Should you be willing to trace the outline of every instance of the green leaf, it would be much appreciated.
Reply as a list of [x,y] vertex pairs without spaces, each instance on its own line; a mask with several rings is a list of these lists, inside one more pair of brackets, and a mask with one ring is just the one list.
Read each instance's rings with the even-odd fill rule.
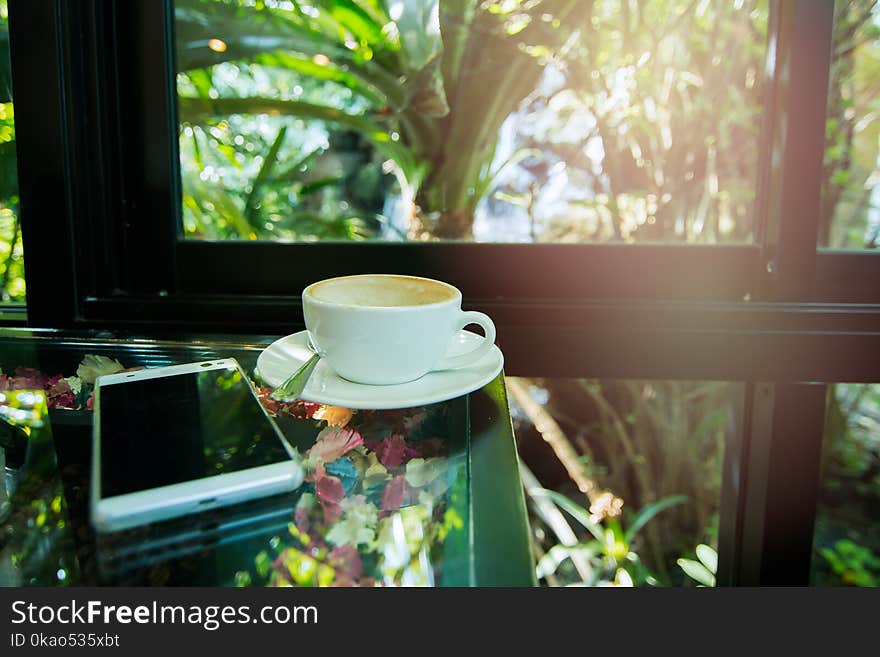
[[193,148],[194,160],[196,167],[200,170],[204,169],[204,164],[199,143],[198,136],[198,131],[193,128],[191,137]]
[[266,66],[295,71],[309,77],[319,80],[334,82],[342,85],[348,89],[363,96],[375,105],[381,106],[394,102],[373,85],[357,76],[357,69],[353,70],[349,67],[339,67],[330,60],[325,64],[318,64],[312,57],[305,55],[299,56],[289,52],[274,52],[255,55],[253,62]]
[[[9,57],[0,55],[0,104],[12,101],[12,87],[11,66]],[[5,25],[0,32],[0,53],[8,54],[9,42],[8,32]]]
[[685,502],[688,498],[683,495],[675,495],[660,500],[645,506],[636,514],[625,533],[625,539],[627,543],[631,543],[636,534],[652,519],[662,511],[672,506]]
[[696,554],[701,563],[705,566],[707,570],[713,574],[717,573],[717,566],[718,556],[716,551],[712,547],[705,544],[699,544],[696,548]]
[[305,196],[316,192],[327,187],[334,186],[345,179],[342,177],[330,177],[303,184],[298,191],[298,196]]
[[600,524],[592,520],[591,516],[588,510],[579,505],[569,498],[555,491],[541,488],[539,489],[532,489],[528,492],[532,495],[544,496],[551,500],[558,506],[567,512],[593,535],[596,540],[604,544],[605,540],[605,534]]
[[[241,6],[236,7],[223,2],[201,2],[197,0],[178,0],[175,4],[176,62],[178,71],[191,71],[215,65],[222,62],[246,59],[260,53],[276,51],[295,52],[314,55],[320,53],[332,58],[353,58],[353,54],[345,48],[339,41],[324,33],[310,20],[291,12],[272,12],[254,8]],[[208,47],[208,41],[220,35],[227,48],[221,52],[216,52]]]
[[402,10],[400,16],[395,20],[398,30],[402,49],[406,54],[407,66],[412,70],[420,70],[440,54],[443,44],[440,31],[439,12],[440,0],[402,0]]
[[277,168],[272,177],[272,181],[287,181],[298,176],[299,174],[304,173],[306,169],[312,162],[314,158],[323,152],[323,148],[317,147],[307,153],[302,157],[291,164],[279,170]]
[[491,160],[481,173],[475,189],[475,194],[478,199],[483,198],[494,185],[500,180],[507,170],[518,165],[522,161],[530,157],[541,158],[543,154],[540,150],[532,148],[520,148],[515,151],[493,171],[490,170]]
[[696,561],[690,559],[680,558],[677,563],[687,575],[701,584],[708,587],[715,587],[715,576],[702,564]]
[[441,2],[439,10],[440,29],[443,45],[443,76],[450,81],[457,79],[462,65],[462,61],[471,33],[470,28],[477,10],[478,0],[460,0],[456,2]]
[[528,206],[531,201],[531,196],[529,193],[517,194],[509,194],[498,190],[493,196],[495,199],[506,202],[512,205],[524,208],[528,207]]
[[273,168],[277,162],[278,154],[282,145],[286,135],[287,127],[283,125],[280,129],[264,160],[260,169],[252,185],[252,189],[246,200],[245,207],[243,212],[245,219],[249,225],[254,226],[256,204],[259,197],[259,193],[266,181],[270,178]]
[[833,185],[840,186],[845,186],[848,184],[850,177],[850,172],[846,169],[842,170],[835,171],[832,175],[830,180]]
[[266,551],[262,551],[257,554],[254,560],[257,572],[262,577],[266,577],[271,569],[272,567],[272,560],[269,556]]
[[594,555],[599,551],[600,547],[596,541],[592,541],[587,543],[581,543],[571,546],[566,546],[559,544],[554,546],[544,555],[540,559],[536,567],[536,575],[538,579],[542,579],[554,574],[560,565],[567,559],[571,558],[574,553],[582,553],[588,558]]
[[409,151],[401,144],[393,140],[386,130],[366,117],[347,113],[337,109],[308,102],[258,97],[209,99],[178,97],[178,103],[181,119],[191,123],[207,121],[235,114],[261,114],[276,115],[283,114],[305,118],[323,120],[342,125],[359,132],[373,144],[379,152],[396,163],[402,171],[405,178],[411,183],[419,178],[419,166]]
[[382,25],[377,24],[360,6],[350,0],[326,0],[323,4],[328,7],[330,13],[337,22],[352,33],[358,41],[372,45],[385,42],[385,38],[382,32]]

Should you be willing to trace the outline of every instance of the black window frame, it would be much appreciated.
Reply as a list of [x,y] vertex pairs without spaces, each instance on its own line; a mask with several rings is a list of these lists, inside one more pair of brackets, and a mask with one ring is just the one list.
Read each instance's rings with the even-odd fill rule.
[[[303,327],[298,292],[317,277],[376,271],[417,273],[450,281],[463,289],[465,306],[482,308],[495,317],[508,375],[747,381],[740,403],[741,424],[728,441],[722,496],[719,579],[720,584],[806,583],[816,501],[825,383],[880,381],[880,284],[880,253],[819,249],[817,241],[833,12],[832,3],[803,0],[771,0],[767,82],[753,244],[708,246],[591,244],[573,245],[319,243],[295,244],[184,241],[181,236],[172,0],[10,0],[10,24],[29,324],[43,326],[149,332],[201,331],[284,334]],[[782,514],[792,519],[783,535],[773,523]],[[800,469],[788,473],[786,461],[795,455]]]

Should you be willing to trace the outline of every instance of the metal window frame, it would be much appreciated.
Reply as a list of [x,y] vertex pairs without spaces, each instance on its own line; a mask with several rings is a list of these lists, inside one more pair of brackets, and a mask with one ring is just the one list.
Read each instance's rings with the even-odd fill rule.
[[[785,500],[797,499],[802,510],[816,507],[813,493],[794,498],[774,486],[759,494],[793,448],[797,413],[822,420],[814,382],[880,381],[880,286],[867,284],[880,279],[880,254],[816,250],[816,239],[833,12],[830,2],[772,0],[768,71],[756,213],[757,244],[723,246],[422,244],[274,244],[185,242],[179,234],[179,182],[171,0],[10,0],[23,230],[27,246],[28,315],[31,326],[144,330],[286,333],[303,325],[296,294],[311,278],[368,271],[415,272],[447,279],[463,288],[466,305],[484,308],[496,318],[509,374],[630,378],[724,379],[748,382],[740,402],[742,423],[728,443],[722,499],[719,584],[778,583],[763,567],[782,547],[779,534],[763,529]],[[788,569],[785,582],[807,583],[803,558]],[[798,486],[819,472],[808,472],[789,485]]]

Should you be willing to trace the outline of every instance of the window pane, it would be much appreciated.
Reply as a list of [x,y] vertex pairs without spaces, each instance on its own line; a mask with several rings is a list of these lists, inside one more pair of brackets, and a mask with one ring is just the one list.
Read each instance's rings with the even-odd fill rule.
[[811,584],[824,586],[880,586],[880,384],[841,384],[829,387],[823,454],[822,484],[815,528]]
[[0,302],[24,303],[25,297],[25,285],[21,234],[18,213],[18,189],[15,144],[14,117],[12,94],[8,23],[8,7],[7,0],[0,0]]
[[825,163],[825,173],[819,244],[835,248],[866,249],[877,248],[880,237],[880,140],[880,20],[880,4],[875,0],[838,0],[835,7],[834,41],[827,113]]
[[529,512],[539,581],[543,585],[590,585],[681,586],[714,585],[722,472],[725,438],[739,423],[734,395],[741,392],[741,383],[713,382],[507,378],[507,382]]
[[657,0],[578,3],[548,0],[382,2],[315,0],[307,4],[281,1],[177,0],[175,12],[184,236],[197,239],[334,240],[470,240],[484,242],[651,242],[710,243],[751,241],[768,13],[766,0],[699,2]]

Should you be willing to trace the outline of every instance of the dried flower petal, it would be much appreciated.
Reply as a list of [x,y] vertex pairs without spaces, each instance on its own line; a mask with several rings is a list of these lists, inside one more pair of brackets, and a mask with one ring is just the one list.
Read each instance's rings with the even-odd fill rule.
[[316,480],[315,485],[316,495],[320,501],[334,504],[338,504],[344,497],[344,488],[339,478],[328,475],[325,475]]
[[48,408],[65,408],[72,409],[76,407],[76,397],[66,380],[60,377],[53,378],[50,382],[54,380],[54,382],[47,390],[47,404]]
[[82,382],[80,378],[75,376],[71,376],[63,379],[68,385],[72,392],[76,395],[80,393],[82,386]]
[[423,411],[414,413],[402,419],[403,426],[407,433],[411,433],[415,431],[427,417],[427,413]]
[[49,383],[50,379],[46,374],[33,368],[20,367],[16,368],[12,386],[13,389],[27,389],[42,390],[46,388]]
[[356,546],[361,543],[368,543],[374,539],[375,534],[373,530],[362,526],[352,519],[344,518],[335,524],[326,534],[326,540],[330,543],[337,546],[346,545]]
[[356,447],[364,443],[361,434],[351,429],[336,429],[328,427],[318,434],[316,444],[308,451],[309,459],[319,459],[326,463],[331,463]]
[[83,359],[77,370],[77,376],[85,383],[94,383],[99,376],[121,372],[124,368],[123,365],[114,359],[99,355],[87,354]]
[[379,462],[375,454],[371,452],[368,456],[367,463],[368,464],[362,478],[362,486],[365,491],[377,485],[385,483],[391,477],[388,472],[385,466]]
[[382,509],[386,511],[390,511],[398,509],[411,498],[412,493],[411,489],[407,483],[404,476],[400,475],[391,480],[386,486],[382,498]]
[[326,421],[329,427],[343,428],[347,426],[354,414],[354,411],[346,408],[326,405],[322,405],[311,415],[314,419]]
[[339,504],[337,504],[330,502],[326,502],[322,500],[321,502],[321,506],[324,516],[324,522],[326,525],[330,525],[338,521],[342,514],[342,510]]
[[375,449],[380,462],[388,469],[393,469],[417,455],[417,451],[410,446],[401,434],[394,434],[381,442]]
[[348,545],[344,545],[333,548],[328,555],[328,562],[335,568],[353,582],[361,578],[363,571],[362,563],[360,554],[355,547]]
[[424,486],[446,472],[447,466],[446,459],[442,457],[436,457],[427,459],[417,458],[410,460],[406,466],[406,480],[411,486],[418,487]]

